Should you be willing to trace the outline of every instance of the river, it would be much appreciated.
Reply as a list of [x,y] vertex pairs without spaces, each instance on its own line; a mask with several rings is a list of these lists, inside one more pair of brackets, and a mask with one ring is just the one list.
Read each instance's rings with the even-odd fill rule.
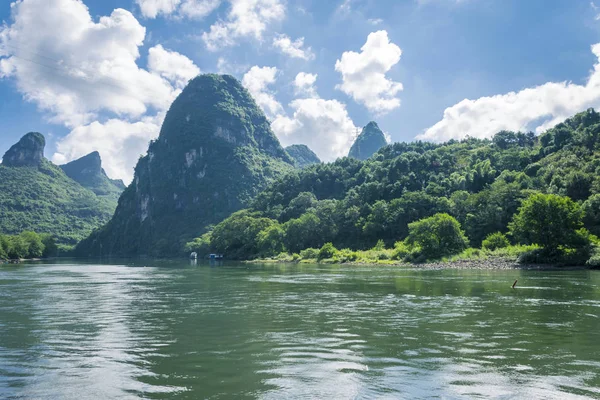
[[[68,262],[0,266],[0,399],[119,399],[123,398],[176,399],[293,399],[300,398],[347,399],[508,398],[541,399],[600,398],[600,271],[549,272],[502,270],[421,270],[417,268],[292,265],[193,265],[188,261],[150,261],[108,264]],[[510,288],[515,279],[519,280],[516,289]]]

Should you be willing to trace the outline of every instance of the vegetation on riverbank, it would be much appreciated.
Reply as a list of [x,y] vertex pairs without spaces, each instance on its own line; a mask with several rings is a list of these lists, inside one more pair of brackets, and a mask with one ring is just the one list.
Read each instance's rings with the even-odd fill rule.
[[[575,265],[598,262],[596,247],[600,230],[600,114],[592,109],[579,114],[539,136],[532,133],[500,132],[491,140],[469,139],[438,144],[419,142],[393,144],[382,149],[371,158],[363,162],[347,158],[290,172],[272,184],[255,199],[250,208],[235,213],[188,244],[185,249],[202,255],[211,252],[221,253],[232,259],[274,258],[283,252],[296,259],[312,259],[300,256],[309,249],[321,249],[329,243],[338,251],[330,259],[354,258],[368,260],[422,262],[453,257],[478,257],[492,253],[500,248],[521,249],[514,256],[522,262]],[[377,247],[382,253],[373,253]]]
[[59,248],[54,237],[49,234],[39,234],[30,231],[26,231],[16,235],[6,235],[0,234],[0,260],[14,260],[25,259],[44,258],[56,256],[59,252]]

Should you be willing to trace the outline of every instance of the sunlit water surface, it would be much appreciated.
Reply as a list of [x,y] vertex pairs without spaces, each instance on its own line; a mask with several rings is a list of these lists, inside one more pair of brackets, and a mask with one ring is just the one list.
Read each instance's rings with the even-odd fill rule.
[[[118,399],[122,398],[229,399],[256,398],[275,399],[314,398],[333,399],[374,398],[380,399],[471,398],[571,399],[600,397],[600,271],[541,272],[525,271],[427,271],[396,268],[253,265],[192,265],[188,262],[146,262],[109,265],[74,263],[0,266],[0,398],[47,399]],[[518,278],[517,290],[509,287]]]

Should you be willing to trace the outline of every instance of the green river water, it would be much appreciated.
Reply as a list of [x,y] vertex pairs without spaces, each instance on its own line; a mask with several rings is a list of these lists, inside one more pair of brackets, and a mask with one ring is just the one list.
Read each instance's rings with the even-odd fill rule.
[[[419,399],[438,398],[561,399],[600,398],[600,271],[421,270],[417,268],[266,265],[193,265],[188,261],[146,261],[138,263],[97,264],[86,262],[0,266],[0,398],[5,399],[238,399],[253,398],[276,399]],[[520,280],[516,289],[510,289],[515,278]]]

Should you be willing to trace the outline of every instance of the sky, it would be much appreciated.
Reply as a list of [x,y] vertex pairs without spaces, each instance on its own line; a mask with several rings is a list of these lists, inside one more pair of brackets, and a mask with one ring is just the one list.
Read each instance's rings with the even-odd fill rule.
[[421,140],[440,142],[469,136],[485,138],[503,129],[542,132],[574,114],[591,107],[600,108],[600,4],[584,0],[110,0],[4,0],[0,9],[0,155],[29,131],[40,131],[47,139],[46,156],[59,165],[99,150],[108,176],[130,182],[137,159],[146,152],[149,141],[157,137],[167,109],[189,80],[201,73],[226,73],[237,77],[252,94],[271,122],[282,145],[307,144],[325,162],[345,155],[362,126],[375,120],[391,142]]

